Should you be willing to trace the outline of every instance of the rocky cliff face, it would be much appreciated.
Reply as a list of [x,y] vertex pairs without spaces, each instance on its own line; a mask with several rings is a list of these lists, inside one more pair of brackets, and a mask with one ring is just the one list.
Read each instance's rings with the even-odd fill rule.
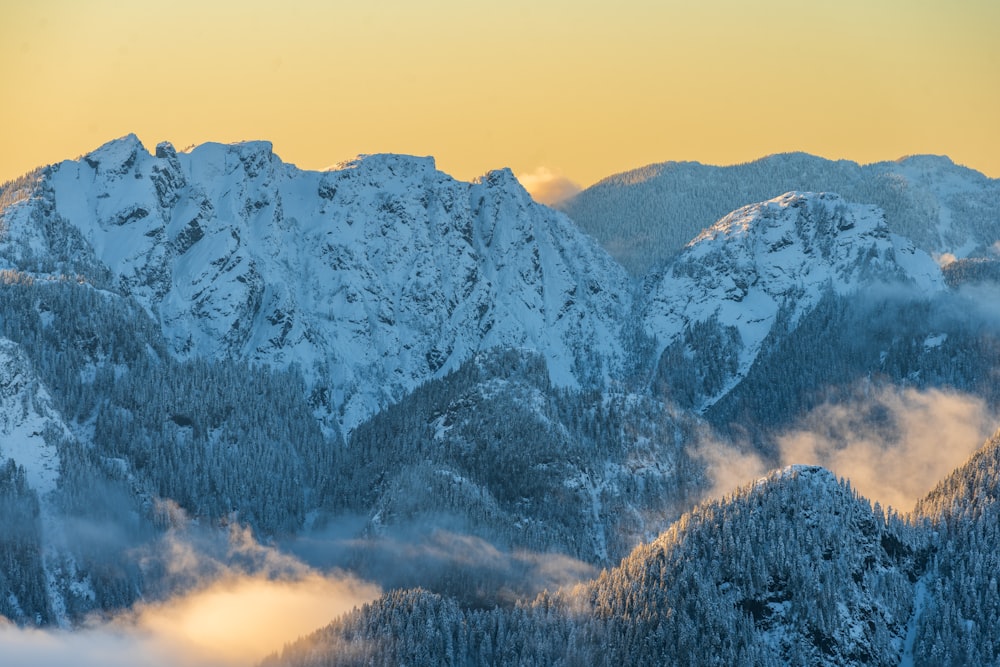
[[[564,216],[533,203],[508,170],[492,172],[475,183],[458,182],[435,169],[433,159],[388,155],[364,156],[326,172],[306,172],[280,161],[267,142],[204,145],[184,154],[163,143],[151,155],[132,134],[44,172],[34,196],[7,215],[7,260],[14,268],[34,270],[33,258],[55,256],[55,238],[72,237],[81,248],[49,270],[81,274],[138,299],[161,325],[174,352],[180,356],[237,357],[282,366],[298,364],[314,389],[317,407],[349,428],[422,382],[452,370],[477,351],[497,346],[526,347],[542,352],[556,383],[571,386],[605,377],[621,358],[620,325],[629,304],[628,279],[616,263]],[[64,232],[40,236],[41,225]]]

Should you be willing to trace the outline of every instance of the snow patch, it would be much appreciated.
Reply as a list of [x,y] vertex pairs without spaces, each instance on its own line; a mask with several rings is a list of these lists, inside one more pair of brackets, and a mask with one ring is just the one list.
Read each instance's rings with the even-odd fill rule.
[[923,344],[925,350],[931,350],[939,347],[947,340],[948,336],[946,333],[940,333],[927,336]]

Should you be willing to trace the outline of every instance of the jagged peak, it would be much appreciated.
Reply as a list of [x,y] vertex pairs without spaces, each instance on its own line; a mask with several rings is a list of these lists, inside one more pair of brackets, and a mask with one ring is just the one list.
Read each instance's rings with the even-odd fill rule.
[[118,172],[126,170],[131,167],[140,152],[148,156],[149,154],[140,140],[133,132],[122,137],[109,141],[93,151],[83,156],[83,160],[92,167],[103,173]]
[[714,502],[729,503],[760,494],[766,494],[778,492],[782,489],[793,489],[797,492],[807,489],[837,492],[845,488],[833,472],[822,466],[810,464],[792,464],[772,470],[765,475],[736,489],[727,497],[719,501],[709,501]]
[[673,548],[683,542],[691,531],[704,529],[715,530],[731,511],[740,512],[745,509],[755,512],[760,504],[782,507],[797,505],[810,507],[818,510],[831,509],[852,498],[849,488],[828,469],[814,465],[795,464],[773,470],[763,477],[739,487],[724,496],[705,500],[682,516],[651,543],[639,546],[622,562],[641,562],[657,555],[660,550]]
[[498,169],[490,170],[473,181],[478,183],[501,184],[511,182],[516,182],[520,184],[513,172],[509,167],[504,167]]
[[129,133],[120,137],[108,141],[92,151],[88,155],[96,156],[96,155],[114,152],[129,151],[140,149],[144,149],[142,142],[135,133]]
[[849,496],[848,487],[830,470],[822,466],[809,464],[791,464],[771,471],[765,475],[736,489],[729,495],[717,501],[708,501],[709,506],[718,503],[724,505],[739,503],[751,498],[776,494],[792,494],[796,497],[828,498]]
[[754,482],[753,488],[765,487],[779,481],[791,481],[799,483],[840,486],[836,476],[829,470],[821,466],[808,464],[791,464],[782,468],[776,469]]
[[230,143],[208,141],[181,151],[194,157],[216,154],[234,154],[242,158],[258,155],[269,158],[274,156],[272,142],[264,140],[252,140]]
[[774,469],[758,479],[745,483],[723,496],[705,501],[693,510],[696,513],[703,513],[704,509],[741,502],[749,498],[767,494],[788,492],[799,493],[807,491],[821,495],[846,491],[846,487],[833,472],[823,466],[810,464],[792,464]]
[[167,159],[176,157],[177,152],[173,144],[168,141],[163,141],[158,143],[155,149],[155,156],[160,159]]
[[239,168],[249,177],[254,178],[261,174],[271,174],[276,169],[285,164],[273,151],[273,143],[265,140],[254,140],[231,143],[206,142],[181,152],[186,155],[185,161],[192,165],[199,165],[201,169],[226,173],[232,173]]
[[520,202],[530,198],[529,194],[510,168],[505,167],[498,169],[492,170],[474,180],[474,184],[483,186],[493,189],[497,189],[511,195],[515,195]]

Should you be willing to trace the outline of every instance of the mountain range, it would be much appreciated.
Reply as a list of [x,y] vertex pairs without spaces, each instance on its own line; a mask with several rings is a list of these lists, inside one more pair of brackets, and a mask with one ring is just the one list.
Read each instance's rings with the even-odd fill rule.
[[[898,438],[904,420],[876,397],[907,391],[959,396],[995,414],[1000,356],[994,245],[1000,238],[998,183],[943,159],[924,156],[863,167],[793,153],[727,169],[669,163],[609,178],[555,210],[534,203],[508,169],[465,184],[435,169],[433,158],[367,155],[318,173],[281,162],[268,142],[202,145],[181,153],[165,142],[150,152],[131,134],[77,159],[45,167],[0,187],[0,406],[3,522],[0,613],[21,626],[70,626],[193,586],[171,564],[172,547],[180,535],[199,544],[245,525],[261,540],[322,568],[341,567],[392,591],[271,660],[276,664],[400,663],[771,664],[985,664],[995,660],[999,597],[992,579],[996,437],[905,516],[875,505],[823,467],[781,465],[788,432],[834,406],[850,406],[852,430]],[[717,460],[749,456],[779,470],[721,498]]]

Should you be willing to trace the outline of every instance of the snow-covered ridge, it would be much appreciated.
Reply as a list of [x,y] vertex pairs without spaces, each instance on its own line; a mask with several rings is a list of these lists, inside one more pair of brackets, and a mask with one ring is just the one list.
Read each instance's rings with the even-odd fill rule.
[[[534,203],[508,169],[495,171],[472,183],[459,182],[436,169],[433,159],[395,155],[361,156],[326,172],[304,171],[281,161],[265,141],[228,145],[208,143],[182,153],[163,142],[151,155],[133,134],[111,142],[76,161],[66,161],[49,169],[31,210],[18,215],[8,237],[31,237],[32,257],[46,254],[52,242],[29,231],[41,221],[79,235],[97,262],[110,270],[110,286],[138,299],[162,327],[174,352],[181,356],[234,356],[281,366],[298,364],[313,388],[318,406],[348,428],[429,378],[446,373],[477,351],[497,346],[529,347],[545,356],[553,381],[568,386],[606,375],[621,359],[620,326],[630,300],[627,275],[601,248],[562,215]],[[8,263],[19,269],[24,255],[7,252]]]
[[945,288],[939,267],[927,254],[916,249],[912,243],[888,231],[882,213],[876,207],[848,203],[837,194],[792,192],[763,203],[746,206],[728,215],[696,237],[672,263],[647,279],[643,326],[659,343],[658,354],[678,340],[690,345],[693,325],[709,323],[724,349],[712,351],[715,356],[725,353],[733,356],[726,380],[709,392],[700,407],[711,405],[746,373],[781,314],[785,326],[792,327],[817,304],[827,290],[844,295],[876,283],[900,281],[927,293]]

